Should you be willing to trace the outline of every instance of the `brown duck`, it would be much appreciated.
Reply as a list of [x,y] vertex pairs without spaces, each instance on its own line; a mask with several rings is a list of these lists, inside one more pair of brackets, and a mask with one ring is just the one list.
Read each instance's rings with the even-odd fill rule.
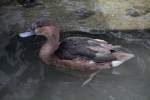
[[47,64],[51,65],[55,65],[55,67],[59,67],[68,69],[79,70],[89,70],[104,69],[108,69],[112,67],[116,67],[123,63],[124,62],[134,57],[134,55],[132,54],[126,53],[121,51],[115,50],[119,46],[114,46],[103,40],[99,39],[95,39],[87,37],[74,37],[76,36],[65,38],[60,44],[59,39],[59,37],[60,33],[58,28],[51,20],[47,19],[39,19],[32,24],[31,31],[20,33],[20,37],[27,37],[33,35],[42,35],[46,37],[48,39],[47,40],[42,46],[39,53],[40,58]]

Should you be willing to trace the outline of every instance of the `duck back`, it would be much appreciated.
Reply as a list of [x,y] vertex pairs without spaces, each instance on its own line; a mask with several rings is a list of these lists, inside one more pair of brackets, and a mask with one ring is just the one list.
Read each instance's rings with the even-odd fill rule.
[[54,53],[61,59],[65,59],[70,60],[78,58],[83,58],[89,60],[94,60],[96,62],[107,62],[111,61],[115,59],[111,54],[111,49],[113,48],[106,48],[102,45],[107,45],[107,43],[105,42],[99,42],[93,39],[94,38],[82,37],[69,37],[65,39],[61,42],[61,43],[58,50]]

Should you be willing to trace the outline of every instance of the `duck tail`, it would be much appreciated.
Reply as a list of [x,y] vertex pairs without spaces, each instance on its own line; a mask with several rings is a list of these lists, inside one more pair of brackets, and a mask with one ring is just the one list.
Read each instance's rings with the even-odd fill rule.
[[111,54],[117,59],[111,62],[113,63],[111,63],[112,67],[116,67],[120,65],[125,62],[134,57],[134,55],[129,53],[121,52],[115,52]]

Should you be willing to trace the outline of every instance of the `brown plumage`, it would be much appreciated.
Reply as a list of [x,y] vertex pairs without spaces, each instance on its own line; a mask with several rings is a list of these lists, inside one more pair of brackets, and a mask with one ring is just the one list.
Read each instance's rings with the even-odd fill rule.
[[[58,28],[54,23],[47,19],[40,19],[33,23],[31,28],[32,32],[36,33],[36,35],[42,35],[46,37],[47,38],[47,42],[41,47],[40,52],[39,54],[41,59],[47,64],[51,64],[56,66],[58,67],[70,69],[83,70],[90,70],[101,69],[105,69],[118,66],[121,64],[134,56],[133,54],[129,54],[121,51],[117,51],[116,48],[120,47],[118,46],[114,46],[111,44],[110,44],[103,40],[99,39],[95,39],[87,37],[71,37],[65,38],[60,44],[59,41],[59,36],[60,34]],[[26,33],[23,33],[19,35],[23,37],[28,36],[27,34],[28,33],[29,34],[31,35],[31,31]]]

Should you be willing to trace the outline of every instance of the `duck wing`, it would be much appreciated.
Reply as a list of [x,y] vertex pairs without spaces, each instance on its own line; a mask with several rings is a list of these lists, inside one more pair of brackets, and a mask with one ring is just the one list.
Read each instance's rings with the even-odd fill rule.
[[59,49],[54,53],[60,58],[63,59],[69,59],[67,60],[75,59],[81,57],[79,58],[84,58],[90,60],[92,60],[99,63],[104,62],[108,62],[116,59],[115,57],[110,54],[112,53],[110,52],[115,51],[115,46],[111,46],[113,45],[107,43],[107,42],[103,40],[90,38],[86,37],[69,37],[65,39],[61,42]]

